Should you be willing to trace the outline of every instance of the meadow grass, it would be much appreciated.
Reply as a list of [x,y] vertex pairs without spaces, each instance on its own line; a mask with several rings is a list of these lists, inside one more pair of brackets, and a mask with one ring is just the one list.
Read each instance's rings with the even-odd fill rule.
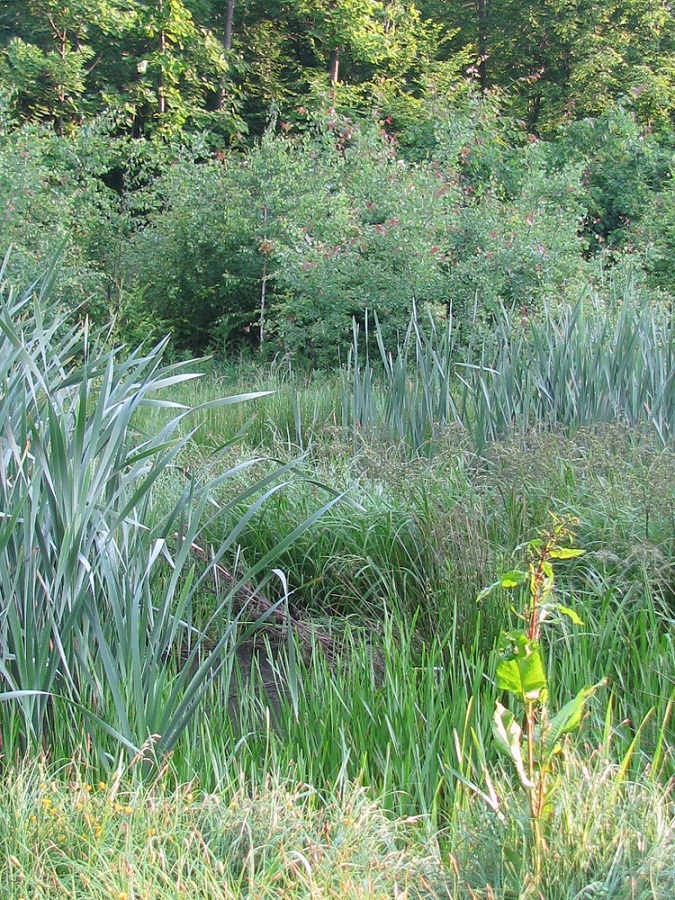
[[128,900],[175,900],[187,896],[211,900],[281,897],[294,898],[459,898],[489,900],[536,897],[563,900],[585,897],[648,898],[667,900],[675,887],[675,823],[668,789],[646,777],[628,780],[618,766],[598,753],[586,759],[566,750],[565,775],[556,798],[556,815],[547,830],[548,848],[544,858],[544,877],[538,890],[527,867],[527,826],[522,805],[505,778],[497,772],[492,785],[499,800],[498,815],[466,791],[457,791],[455,819],[439,831],[423,816],[394,816],[358,782],[320,790],[292,776],[269,772],[261,785],[252,787],[244,777],[236,778],[211,794],[188,782],[176,787],[161,774],[151,783],[139,784],[122,768],[106,782],[88,779],[87,768],[73,763],[57,771],[38,763],[25,765],[6,777],[0,817],[0,891],[6,900],[51,900],[56,897]]
[[[667,445],[675,427],[675,404],[672,387],[675,379],[675,335],[668,310],[652,307],[629,286],[612,307],[588,290],[573,305],[547,305],[530,317],[498,304],[473,316],[468,343],[450,313],[442,320],[419,318],[415,307],[407,330],[394,347],[386,344],[378,320],[362,334],[355,324],[353,344],[343,367],[329,378],[318,373],[299,375],[284,361],[264,373],[254,367],[244,367],[245,378],[278,389],[266,410],[262,425],[253,426],[253,440],[285,442],[304,449],[319,432],[327,432],[352,442],[354,449],[380,441],[408,456],[432,454],[450,425],[462,431],[478,451],[515,430],[522,433],[559,427],[573,429],[619,422],[654,433]],[[205,432],[212,436],[222,434],[222,421],[216,413]]]
[[437,844],[426,844],[415,823],[391,818],[357,786],[339,794],[323,794],[298,781],[280,780],[269,774],[263,787],[252,790],[241,780],[212,795],[187,784],[172,790],[158,780],[147,786],[129,786],[122,773],[107,782],[83,782],[79,768],[73,766],[52,774],[34,765],[10,778],[0,819],[0,891],[6,900],[50,900],[55,897],[80,897],[122,900],[190,897],[217,900],[276,897],[431,897],[448,881]]

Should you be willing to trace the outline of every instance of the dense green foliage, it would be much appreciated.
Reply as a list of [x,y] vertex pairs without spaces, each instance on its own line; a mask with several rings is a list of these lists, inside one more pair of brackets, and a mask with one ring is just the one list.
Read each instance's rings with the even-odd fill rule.
[[[9,253],[0,277],[0,771],[7,802],[0,811],[0,884],[7,897],[291,897],[670,898],[673,894],[675,611],[674,601],[675,257],[673,13],[661,0],[440,3],[435,0],[6,0],[0,6],[0,233]],[[578,550],[541,536],[574,519]]]
[[[51,310],[45,285],[38,300],[5,298],[0,352],[5,392],[1,409],[3,519],[0,529],[0,585],[4,615],[0,735],[5,766],[39,750],[53,763],[80,757],[90,783],[113,780],[112,799],[86,799],[77,769],[66,795],[56,781],[48,796],[28,779],[25,806],[13,799],[15,813],[27,819],[30,848],[5,832],[3,846],[8,891],[21,888],[34,847],[63,842],[78,828],[60,867],[53,868],[51,851],[31,870],[51,886],[77,875],[100,887],[93,860],[104,845],[118,854],[138,854],[151,830],[190,828],[241,887],[209,887],[212,868],[196,869],[188,855],[171,856],[176,873],[188,867],[207,896],[252,895],[284,865],[274,849],[280,839],[302,853],[306,830],[280,830],[279,816],[258,825],[269,866],[242,870],[236,844],[216,845],[209,824],[183,788],[157,805],[120,797],[121,786],[170,771],[168,786],[191,780],[249,810],[250,801],[298,806],[298,828],[307,829],[316,807],[335,829],[340,818],[352,866],[382,852],[382,806],[440,840],[441,857],[419,859],[418,836],[411,836],[408,862],[436,879],[423,896],[494,889],[495,897],[524,896],[534,877],[557,886],[554,896],[571,897],[594,879],[614,879],[618,889],[660,878],[656,898],[670,895],[671,808],[662,787],[672,775],[673,639],[673,466],[654,385],[666,416],[674,382],[663,369],[673,343],[661,320],[647,309],[638,318],[629,303],[611,330],[579,314],[563,333],[548,319],[550,398],[565,414],[552,418],[537,378],[523,382],[475,363],[481,382],[466,408],[530,402],[528,417],[483,434],[481,453],[459,418],[438,419],[422,398],[440,395],[439,345],[413,330],[407,377],[396,378],[407,349],[382,374],[357,366],[305,386],[291,373],[239,372],[249,385],[264,378],[276,391],[265,398],[247,450],[235,446],[248,414],[221,398],[234,387],[216,376],[196,385],[183,365],[163,366],[160,351],[137,351],[126,358]],[[512,549],[548,527],[551,510],[577,517],[582,557],[558,572],[558,589],[585,625],[568,624],[546,650],[551,705],[562,709],[587,686],[607,677],[606,701],[591,700],[582,731],[597,760],[567,746],[561,758],[549,847],[530,864],[525,807],[490,735],[497,690],[498,637],[518,620],[500,589],[477,605],[477,594],[507,568]],[[566,383],[566,359],[599,361],[585,376],[610,401],[580,408],[554,385]],[[146,869],[102,870],[105,885],[154,884],[153,854]],[[363,808],[358,839],[341,818],[355,801],[353,781],[380,800]],[[258,644],[237,646],[239,612],[268,620]],[[588,834],[575,814],[586,796],[587,821],[610,809],[617,825]],[[415,406],[423,407],[428,435],[419,447],[391,424],[413,425]],[[624,426],[620,397],[653,413]],[[269,794],[270,772],[304,786]],[[345,502],[327,501],[322,482],[347,489]],[[501,327],[504,355],[514,338],[523,354],[526,338]],[[314,791],[339,791],[335,800],[304,804]],[[278,487],[290,464],[308,476]],[[641,370],[628,364],[632,347],[645,356]],[[547,358],[534,330],[529,351]],[[263,580],[255,593],[246,585],[257,573]],[[645,869],[635,872],[637,846]],[[657,336],[649,359],[648,332]]]
[[[17,300],[3,295],[0,316],[0,370],[4,388],[1,423],[3,454],[0,474],[3,514],[0,529],[0,586],[4,627],[0,635],[2,698],[0,729],[6,758],[24,749],[53,745],[54,707],[78,711],[104,764],[123,748],[132,756],[149,750],[160,758],[173,750],[213,680],[232,655],[234,629],[241,610],[233,610],[233,596],[261,571],[265,574],[294,535],[285,536],[276,549],[245,571],[232,564],[230,579],[215,579],[211,625],[216,635],[206,649],[204,634],[192,629],[193,600],[232,548],[243,525],[280,486],[279,481],[292,464],[254,480],[221,507],[213,496],[218,486],[248,466],[226,469],[204,483],[174,470],[188,437],[176,438],[176,431],[190,409],[158,398],[156,393],[196,378],[180,364],[162,365],[163,345],[122,358],[118,350],[106,350],[102,338],[44,307],[48,281],[33,306],[30,294]],[[201,537],[233,505],[242,506],[239,523],[220,536],[219,547],[197,571],[195,554],[206,554]],[[141,410],[173,409],[172,419],[143,433],[136,421]],[[156,482],[176,480],[174,501],[166,511],[156,513],[153,499]],[[208,408],[256,398],[258,393],[209,402]],[[77,727],[71,736],[74,753],[81,737]],[[106,749],[106,737],[113,739],[111,752]]]
[[454,108],[434,106],[433,153],[416,161],[373,120],[352,120],[332,112],[315,116],[302,136],[275,135],[272,129],[248,151],[213,157],[206,141],[197,138],[175,143],[141,141],[112,134],[109,126],[99,122],[70,139],[28,127],[0,135],[0,198],[4,212],[3,238],[15,245],[8,276],[22,286],[61,249],[71,309],[78,305],[100,324],[114,320],[117,335],[128,343],[173,332],[175,350],[195,353],[261,349],[270,357],[288,353],[297,364],[334,365],[351,344],[353,319],[362,327],[377,314],[387,350],[394,350],[406,330],[414,304],[440,322],[451,314],[465,344],[476,327],[489,322],[490,310],[501,305],[535,318],[547,304],[575,303],[589,281],[611,306],[629,277],[644,288],[651,303],[669,298],[675,287],[669,262],[671,237],[669,152],[657,138],[642,131],[631,114],[619,107],[563,130],[555,141],[532,140],[496,101],[470,99]]
[[206,128],[226,140],[238,140],[248,132],[261,133],[269,107],[276,104],[285,122],[293,123],[331,80],[340,104],[370,108],[373,97],[384,116],[393,116],[396,130],[414,123],[420,96],[463,90],[472,79],[483,91],[496,87],[514,89],[512,108],[534,128],[551,131],[567,118],[601,113],[613,101],[630,96],[642,123],[669,130],[673,104],[672,54],[675,29],[672,10],[660,0],[604,0],[599,4],[546,0],[535,7],[517,2],[450,4],[426,0],[288,0],[262,3],[257,0],[46,0],[5,0],[0,17],[2,32],[0,82],[15,120],[50,122],[62,133],[103,112],[114,117],[118,128],[132,134],[166,134]]
[[[129,784],[128,773],[120,770],[108,784],[89,781],[71,764],[58,779],[44,767],[28,766],[5,783],[5,797],[0,818],[0,887],[6,900],[28,897],[44,900],[66,893],[89,900],[136,898],[143,900],[180,900],[186,894],[211,900],[262,900],[273,895],[308,900],[318,897],[351,900],[387,900],[398,895],[417,900],[494,898],[500,900],[531,896],[532,887],[517,865],[520,822],[517,807],[504,806],[504,819],[490,827],[488,815],[476,804],[461,804],[459,820],[445,831],[441,844],[420,817],[393,817],[358,784],[318,790],[292,778],[274,775],[263,786],[251,790],[234,780],[216,793],[206,793],[193,783],[172,790],[167,777],[152,785]],[[614,897],[633,896],[666,899],[673,893],[673,831],[667,791],[645,777],[622,785],[618,768],[600,757],[588,766],[568,752],[566,759],[567,777],[557,796],[568,827],[552,834],[543,869],[547,897],[565,900],[599,889]],[[501,778],[494,785],[502,796],[510,789]]]
[[[673,774],[673,645],[672,568],[674,483],[671,451],[648,416],[641,428],[620,424],[601,403],[564,434],[536,401],[522,431],[510,429],[479,452],[459,421],[432,421],[433,454],[418,455],[390,426],[397,379],[361,369],[314,378],[307,388],[293,374],[237,373],[250,385],[264,379],[249,447],[236,447],[248,412],[221,399],[237,387],[214,375],[198,384],[182,365],[163,366],[160,351],[137,351],[126,358],[52,313],[45,289],[39,299],[7,300],[1,317],[3,517],[0,530],[0,590],[3,602],[0,732],[14,816],[26,821],[28,839],[0,821],[4,883],[10,896],[35,881],[38,893],[77,877],[93,894],[146,887],[153,894],[161,858],[210,896],[262,896],[291,856],[317,844],[313,815],[329,824],[319,855],[288,883],[291,896],[303,896],[319,879],[340,877],[344,868],[331,855],[339,841],[349,870],[368,873],[364,852],[395,872],[422,871],[431,880],[422,896],[525,896],[537,872],[530,864],[526,807],[490,733],[496,700],[499,634],[518,620],[500,589],[477,605],[475,597],[506,569],[513,549],[550,525],[550,510],[579,519],[578,546],[587,553],[557,573],[563,605],[573,605],[583,629],[561,623],[561,638],[546,648],[552,707],[561,708],[587,686],[608,678],[604,702],[592,698],[577,751],[566,745],[544,853],[537,864],[546,896],[572,898],[589,884],[638,885],[644,896],[668,897],[672,888],[672,802],[662,788]],[[621,357],[615,350],[635,326],[628,303],[625,321],[598,344],[597,322],[591,316],[560,336],[551,321],[549,338],[553,359],[582,358],[597,343],[600,361]],[[78,758],[90,783],[107,785],[89,800],[77,767],[67,769],[70,786],[39,789],[35,776],[18,776],[12,770],[27,748],[54,763]],[[396,827],[383,808],[423,830],[409,836],[404,868],[393,868],[381,841]],[[239,807],[264,803],[251,842],[216,843]],[[205,849],[204,865],[164,844],[164,830],[188,829]],[[256,646],[237,642],[236,611],[268,619]],[[524,401],[518,380],[485,380],[488,407],[513,394]],[[429,363],[439,348],[423,341],[415,352],[420,392],[429,391]],[[327,503],[321,483],[342,486],[357,503]],[[643,373],[658,373],[668,342],[656,341]],[[261,848],[261,866],[241,867],[241,846]],[[306,476],[277,489],[285,459]],[[368,383],[371,399],[368,428],[354,419]],[[253,592],[246,585],[275,564],[284,568]],[[420,857],[419,840],[432,836],[439,855]],[[620,358],[606,385],[625,391]],[[298,810],[295,828],[266,807]],[[628,382],[628,397],[652,390],[649,381]],[[380,896],[389,896],[391,882],[372,871]],[[110,867],[94,860],[135,858],[147,861]],[[231,804],[225,820],[213,812],[222,795]],[[644,311],[643,335],[663,326]],[[138,785],[152,773],[156,803]],[[611,812],[612,828],[585,829]],[[290,786],[270,792],[270,772]],[[352,786],[359,782],[378,802],[376,807]]]
[[119,337],[131,344],[172,331],[177,352],[229,351],[255,348],[322,366],[344,359],[353,324],[377,313],[387,348],[393,350],[408,324],[414,302],[440,320],[450,312],[467,333],[495,304],[536,314],[546,302],[574,303],[589,280],[612,301],[612,280],[636,279],[648,289],[648,300],[668,300],[675,290],[672,268],[672,148],[670,46],[674,28],[670,9],[652,0],[627,4],[606,0],[597,8],[545,3],[539,8],[478,3],[475,13],[438,3],[297,0],[272,4],[196,0],[81,0],[77,3],[37,0],[28,4],[9,2],[2,9],[0,187],[4,244],[16,246],[9,277],[21,286],[62,247],[71,307],[80,304],[100,323],[114,319]]

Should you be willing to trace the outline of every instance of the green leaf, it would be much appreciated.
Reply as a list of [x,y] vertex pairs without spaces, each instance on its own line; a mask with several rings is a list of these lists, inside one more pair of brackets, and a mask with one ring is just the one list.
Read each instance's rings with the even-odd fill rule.
[[477,602],[481,602],[493,591],[498,588],[510,589],[522,584],[528,580],[528,574],[519,570],[510,570],[502,575],[500,579],[482,590],[477,596]]
[[544,798],[541,814],[542,821],[546,822],[549,821],[554,814],[555,810],[554,804],[553,802],[555,794],[563,783],[563,779],[559,774],[551,781],[547,781],[547,787]]
[[496,676],[498,688],[514,694],[525,704],[541,700],[542,693],[548,687],[537,641],[529,640],[523,632],[511,632],[502,636],[502,655],[497,665]]
[[553,548],[548,551],[549,558],[553,559],[564,560],[572,558],[576,558],[584,555],[586,551],[581,549],[569,548]]
[[557,611],[571,619],[574,624],[579,626],[583,626],[584,622],[579,616],[574,609],[561,605],[556,605]]
[[498,583],[501,587],[509,589],[509,588],[513,588],[522,584],[527,580],[528,574],[519,570],[510,570],[502,575]]
[[497,581],[485,588],[480,591],[476,598],[476,602],[479,603],[481,602],[488,596],[497,588],[501,586],[501,582]]
[[594,685],[582,688],[576,696],[561,708],[559,712],[551,719],[543,737],[543,760],[546,764],[555,752],[560,737],[579,728],[585,704],[590,697],[601,687],[605,684],[604,680]]
[[496,748],[504,754],[510,756],[515,766],[522,785],[528,790],[532,790],[534,786],[526,771],[522,751],[522,730],[515,719],[513,713],[504,707],[501,703],[497,702],[492,727]]
[[655,711],[655,707],[653,705],[648,711],[641,722],[629,747],[624,756],[614,779],[615,786],[619,785],[623,782],[627,775],[631,760],[636,748],[638,745],[643,731],[647,723]]

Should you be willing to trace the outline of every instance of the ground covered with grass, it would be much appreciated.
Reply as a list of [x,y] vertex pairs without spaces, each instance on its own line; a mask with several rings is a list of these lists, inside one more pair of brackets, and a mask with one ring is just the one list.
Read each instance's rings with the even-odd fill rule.
[[505,781],[495,784],[501,803],[498,815],[466,795],[458,800],[453,820],[437,831],[424,816],[394,817],[362,786],[352,784],[330,792],[268,775],[265,784],[253,791],[245,779],[208,794],[192,784],[175,785],[161,777],[148,785],[135,787],[128,771],[115,773],[109,782],[83,782],[84,768],[72,765],[50,772],[39,765],[27,766],[7,779],[0,821],[3,861],[0,886],[7,900],[65,897],[78,898],[238,898],[289,897],[316,898],[593,897],[670,897],[675,887],[675,825],[667,791],[647,775],[633,782],[599,753],[584,761],[570,752],[549,833],[543,876],[538,889],[525,876],[527,816]]

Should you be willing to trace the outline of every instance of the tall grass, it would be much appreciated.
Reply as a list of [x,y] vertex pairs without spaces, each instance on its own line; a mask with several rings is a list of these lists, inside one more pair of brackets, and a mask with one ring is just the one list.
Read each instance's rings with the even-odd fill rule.
[[[478,606],[478,591],[514,565],[511,552],[549,524],[549,510],[581,519],[578,541],[587,554],[559,574],[559,586],[584,621],[582,628],[564,625],[549,649],[553,699],[560,707],[586,684],[609,678],[609,689],[591,706],[582,739],[596,749],[604,744],[608,727],[612,758],[621,761],[641,728],[629,772],[637,775],[662,747],[660,777],[674,775],[672,698],[675,676],[672,549],[674,532],[675,482],[671,450],[662,447],[655,432],[647,441],[626,426],[605,426],[567,436],[559,432],[518,434],[489,446],[481,459],[451,443],[440,443],[433,458],[408,460],[380,455],[378,448],[363,447],[356,460],[343,464],[366,511],[360,514],[341,504],[283,554],[293,608],[324,633],[332,633],[339,648],[346,618],[355,637],[340,662],[328,665],[320,655],[303,674],[299,714],[306,727],[296,735],[290,706],[280,715],[282,739],[251,723],[239,759],[250,759],[249,778],[254,778],[256,761],[270,754],[270,765],[287,766],[289,758],[303,761],[302,777],[314,783],[335,779],[347,754],[349,775],[357,775],[366,756],[369,784],[388,785],[403,810],[441,808],[453,790],[453,774],[446,772],[435,804],[438,770],[434,753],[457,769],[453,728],[461,734],[467,708],[489,710],[469,722],[489,762],[496,763],[490,745],[493,654],[500,630],[515,626],[506,596],[495,594]],[[296,487],[275,498],[267,515],[259,517],[242,538],[243,552],[254,560],[308,510],[306,490]],[[421,695],[427,688],[435,703],[427,712]],[[399,694],[382,672],[396,672]],[[434,740],[419,730],[427,720]],[[417,765],[406,767],[422,746]],[[225,747],[211,757],[228,758]],[[213,740],[203,734],[195,745]],[[431,723],[446,723],[437,733]],[[386,771],[387,751],[393,760]],[[345,744],[334,738],[344,732]]]
[[[85,735],[109,762],[123,747],[129,756],[163,757],[173,749],[214,679],[227,677],[241,605],[233,607],[244,585],[276,577],[284,589],[284,576],[271,573],[274,561],[335,499],[312,513],[244,572],[236,563],[238,537],[248,522],[281,487],[293,464],[280,465],[241,487],[226,505],[217,502],[218,487],[250,470],[255,460],[243,461],[203,483],[183,474],[182,460],[193,432],[182,424],[194,410],[166,397],[166,391],[196,379],[187,365],[162,362],[166,342],[152,349],[140,348],[127,355],[105,346],[104,335],[90,335],[86,324],[73,323],[49,305],[50,277],[17,299],[4,287],[0,309],[0,379],[4,387],[0,411],[0,597],[0,677],[3,683],[0,733],[6,758],[35,745],[70,756]],[[193,622],[193,605],[205,588],[217,597],[207,623]],[[169,478],[179,482],[168,510],[154,509],[156,485]],[[214,546],[207,543],[207,529],[234,507],[241,511]],[[205,401],[200,411],[255,399],[256,393]],[[168,421],[140,431],[141,411],[170,413]],[[224,559],[233,578],[217,576]],[[65,729],[56,723],[57,714],[70,724]],[[52,739],[59,736],[64,742],[57,749]]]
[[588,290],[574,306],[547,306],[531,317],[497,304],[474,319],[470,327],[455,322],[451,311],[444,322],[429,316],[421,320],[414,309],[409,326],[396,347],[387,346],[377,319],[366,321],[363,330],[354,323],[352,347],[339,372],[298,376],[284,360],[266,370],[250,365],[205,379],[200,390],[206,399],[225,385],[256,384],[272,393],[248,423],[248,412],[223,417],[215,406],[201,415],[205,427],[196,440],[207,449],[225,443],[247,425],[249,444],[293,452],[330,443],[332,452],[355,453],[379,443],[407,456],[432,452],[449,437],[481,452],[492,442],[512,433],[562,428],[574,430],[614,423],[652,431],[664,445],[670,442],[675,424],[675,333],[668,310],[647,303],[628,285],[621,300],[611,307]]
[[49,900],[57,896],[151,900],[175,900],[187,896],[212,900],[260,899],[272,896],[358,900],[404,897],[431,900],[523,900],[534,895],[551,900],[579,900],[583,897],[639,898],[643,900],[670,900],[675,886],[675,825],[668,791],[644,777],[623,783],[617,766],[600,757],[584,761],[567,750],[566,776],[557,793],[557,824],[550,832],[541,891],[534,894],[525,860],[521,812],[507,781],[496,776],[494,788],[501,799],[502,819],[476,802],[462,802],[456,822],[441,832],[432,832],[424,817],[393,817],[358,784],[322,790],[275,772],[260,786],[250,788],[239,778],[212,794],[191,783],[173,790],[164,778],[150,785],[131,785],[124,770],[102,785],[85,780],[73,764],[58,775],[37,765],[24,766],[5,780],[0,819],[0,891],[6,900]]
[[615,422],[653,427],[663,442],[669,441],[675,427],[675,332],[668,312],[648,306],[628,289],[622,303],[612,311],[586,294],[574,306],[556,310],[547,305],[540,316],[531,319],[496,305],[482,324],[476,321],[468,345],[462,345],[451,315],[443,326],[430,318],[422,323],[414,312],[408,330],[395,351],[386,347],[378,323],[374,324],[384,376],[378,377],[369,357],[360,350],[361,337],[356,329],[352,351],[345,370],[341,404],[343,424],[351,429],[356,440],[377,438],[395,442],[415,453],[431,447],[445,429],[453,425],[468,434],[478,450],[515,428],[525,433],[531,428],[579,427]]
[[295,780],[272,773],[264,784],[251,790],[239,778],[212,795],[189,783],[173,791],[165,778],[150,785],[131,785],[123,769],[104,785],[83,780],[77,767],[68,766],[59,778],[35,764],[9,776],[0,816],[0,892],[4,900],[50,900],[58,895],[96,900],[175,900],[187,896],[200,900],[261,900],[266,897],[329,898],[447,897],[446,884],[452,881],[452,872],[446,872],[438,845],[427,843],[415,822],[393,819],[359,787],[320,792]]

